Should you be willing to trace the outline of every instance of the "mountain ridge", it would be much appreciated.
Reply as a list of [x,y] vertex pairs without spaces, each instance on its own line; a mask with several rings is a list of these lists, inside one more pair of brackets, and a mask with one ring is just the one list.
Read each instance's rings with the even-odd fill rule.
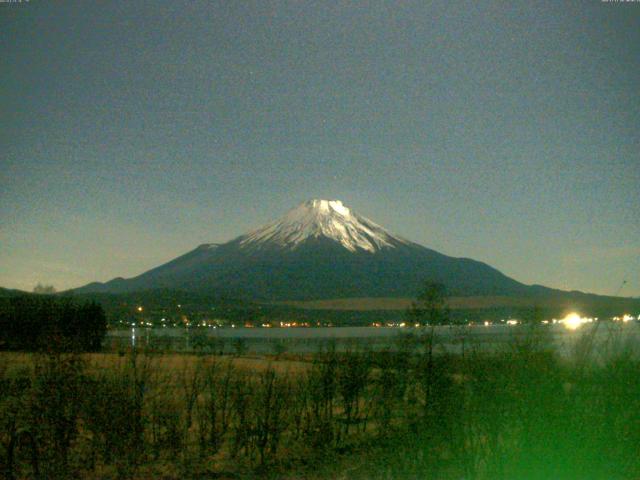
[[426,279],[446,284],[449,294],[459,296],[488,295],[531,295],[555,291],[546,287],[524,285],[483,262],[467,258],[451,257],[395,235],[345,206],[341,201],[313,199],[303,203],[288,212],[281,218],[222,244],[205,243],[178,257],[129,279],[119,277],[104,283],[94,282],[74,290],[78,292],[107,292],[120,293],[163,288],[220,293],[242,298],[261,300],[313,300],[326,298],[373,297],[415,297]]

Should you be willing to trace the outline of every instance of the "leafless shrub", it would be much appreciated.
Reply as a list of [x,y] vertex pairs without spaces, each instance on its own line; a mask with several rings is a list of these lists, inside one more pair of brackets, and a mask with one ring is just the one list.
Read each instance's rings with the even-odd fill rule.
[[232,398],[234,383],[237,372],[230,361],[223,362],[214,360],[208,363],[204,372],[204,398],[197,411],[199,427],[199,444],[201,456],[217,454],[220,449],[230,428],[232,417]]

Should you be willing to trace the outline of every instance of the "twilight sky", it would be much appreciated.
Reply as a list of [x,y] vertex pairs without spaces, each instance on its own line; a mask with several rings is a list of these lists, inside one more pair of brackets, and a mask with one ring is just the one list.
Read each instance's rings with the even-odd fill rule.
[[207,242],[223,242],[257,227],[309,198],[336,198],[395,233],[449,255],[469,257],[486,262],[519,281],[606,294],[640,296],[640,3],[568,2],[284,1],[112,1],[102,2],[33,0],[21,3],[0,3],[0,286],[30,290],[38,282],[53,284],[59,290],[119,276],[133,276]]

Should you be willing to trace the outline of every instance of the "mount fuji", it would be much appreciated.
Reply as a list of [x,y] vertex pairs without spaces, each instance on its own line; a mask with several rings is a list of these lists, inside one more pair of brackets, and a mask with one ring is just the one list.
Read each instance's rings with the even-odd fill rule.
[[105,283],[92,283],[75,290],[79,293],[100,292],[121,293],[157,289],[172,289],[197,292],[222,294],[259,300],[304,300],[357,297],[414,297],[425,280],[437,281],[446,285],[450,294],[460,296],[489,295],[519,295],[551,290],[538,286],[527,286],[512,279],[486,264],[471,259],[450,257],[395,235],[372,221],[358,214],[337,200],[309,200],[293,209],[280,219],[223,244],[204,244],[183,255],[133,278],[117,278]]

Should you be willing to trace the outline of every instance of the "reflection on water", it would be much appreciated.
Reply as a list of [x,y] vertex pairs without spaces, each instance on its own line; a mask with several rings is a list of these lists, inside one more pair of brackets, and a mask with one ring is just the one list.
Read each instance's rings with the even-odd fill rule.
[[[364,348],[377,350],[403,348],[414,343],[418,349],[420,336],[432,332],[430,327],[407,328],[375,327],[319,327],[315,328],[165,328],[158,329],[142,328],[109,332],[106,341],[107,348],[137,347],[143,349],[178,351],[199,351],[213,353],[233,353],[241,348],[243,352],[260,354],[281,351],[296,353],[310,353],[329,347],[339,350]],[[540,326],[533,330],[526,326],[488,325],[434,327],[433,331],[440,352],[460,353],[468,349],[491,351],[508,347],[514,340],[533,335],[537,340],[554,344],[561,354],[571,354],[581,338],[590,337],[602,348],[640,348],[640,322],[603,322],[583,324],[579,328],[569,329],[560,324]]]

